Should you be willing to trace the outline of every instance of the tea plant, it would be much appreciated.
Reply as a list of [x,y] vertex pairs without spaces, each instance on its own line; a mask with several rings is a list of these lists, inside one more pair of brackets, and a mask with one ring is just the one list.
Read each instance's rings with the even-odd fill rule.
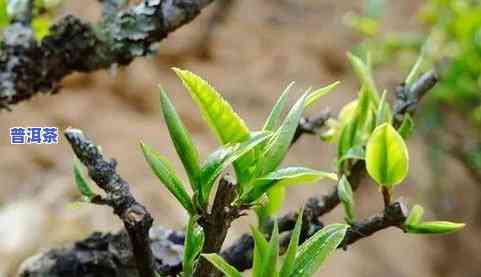
[[[407,63],[411,63],[420,52],[418,63],[421,68],[437,66],[442,77],[440,81],[426,100],[425,107],[418,116],[418,124],[422,133],[435,140],[430,139],[432,157],[438,157],[440,152],[456,159],[463,164],[476,183],[480,183],[481,179],[481,139],[479,135],[481,128],[481,98],[479,77],[481,73],[481,61],[479,31],[481,27],[481,2],[477,0],[464,1],[456,0],[430,0],[425,2],[417,13],[419,20],[427,29],[426,33],[415,32],[396,32],[384,33],[380,32],[378,27],[383,21],[383,10],[388,8],[388,1],[366,0],[365,10],[362,15],[348,14],[346,22],[363,36],[363,41],[354,49],[358,53],[364,53],[369,50],[378,54],[374,58],[374,64],[381,65],[397,60],[401,68],[405,68]],[[461,130],[453,129],[447,114],[457,116],[466,126]],[[433,167],[444,166],[443,158],[435,158]],[[449,137],[456,137],[456,143],[449,143]],[[407,77],[406,82],[413,79]]]
[[[282,119],[292,82],[283,92],[274,106],[261,130],[252,131],[226,100],[210,85],[200,77],[186,70],[173,68],[221,146],[210,154],[202,164],[196,145],[166,92],[160,87],[160,105],[172,142],[187,175],[189,186],[177,176],[169,161],[147,144],[141,142],[141,148],[147,162],[156,176],[190,217],[185,233],[182,269],[181,276],[216,276],[221,272],[227,276],[240,276],[242,271],[252,266],[252,276],[312,276],[338,246],[344,248],[362,238],[389,227],[397,227],[412,234],[442,234],[454,232],[464,227],[464,224],[441,221],[422,221],[423,211],[421,206],[415,205],[407,216],[403,203],[391,200],[395,187],[403,183],[408,173],[409,157],[405,141],[412,132],[413,124],[411,116],[420,97],[435,84],[436,74],[431,71],[412,83],[398,97],[393,107],[387,100],[387,90],[380,95],[371,72],[369,60],[365,61],[349,53],[349,59],[361,83],[358,97],[342,109],[338,118],[323,119],[328,128],[320,134],[321,138],[337,145],[336,172],[332,173],[300,166],[280,167],[290,146],[301,133],[316,133],[318,127],[308,118],[303,118],[301,113],[335,88],[337,82],[313,91],[308,90],[300,97]],[[138,239],[150,228],[152,219],[143,206],[136,204],[135,219],[143,224],[129,221],[132,210],[129,206],[135,200],[128,190],[118,195],[119,188],[107,187],[116,182],[122,184],[111,165],[106,175],[103,158],[97,147],[78,130],[68,129],[66,135],[77,156],[87,166],[91,177],[108,193],[105,197],[94,193],[76,165],[74,169],[75,181],[85,201],[113,206],[124,222],[130,237],[140,276],[152,276],[155,272],[152,257],[138,256],[137,252],[147,255],[151,251],[147,242]],[[301,212],[277,218],[277,213],[284,203],[285,190],[290,186],[316,182],[325,178],[338,183],[335,191],[321,199],[311,198]],[[385,208],[381,213],[364,220],[357,220],[353,191],[359,187],[365,171],[379,187]],[[254,248],[244,240],[220,252],[232,221],[254,209],[258,218],[258,226],[252,228],[252,240]],[[345,209],[345,223],[323,226],[318,218],[340,204]],[[235,174],[235,179],[224,173],[231,165]],[[280,233],[291,231],[287,237],[291,240],[280,240]],[[410,75],[415,76],[418,67],[414,66]],[[279,264],[279,257],[284,254],[283,264]],[[213,193],[216,181],[219,185]]]

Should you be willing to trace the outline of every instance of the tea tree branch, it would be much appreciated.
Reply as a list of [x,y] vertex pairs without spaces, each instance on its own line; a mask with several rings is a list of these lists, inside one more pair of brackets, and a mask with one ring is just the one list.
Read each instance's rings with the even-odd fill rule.
[[309,134],[314,135],[323,127],[326,122],[331,116],[331,115],[328,109],[326,109],[317,115],[309,118],[310,117],[302,117],[299,123],[299,125],[297,129],[293,139],[291,143],[291,145],[295,144],[303,134]]
[[77,129],[66,129],[65,135],[77,157],[88,169],[89,175],[96,184],[107,193],[105,198],[106,202],[112,207],[114,212],[122,221],[129,236],[132,249],[135,260],[140,277],[151,277],[155,276],[153,258],[150,246],[149,237],[149,230],[152,226],[153,220],[150,214],[143,205],[138,202],[130,192],[129,184],[118,175],[116,171],[116,160],[106,160],[99,150],[97,146],[84,135],[83,132]]
[[406,114],[413,114],[415,111],[419,102],[424,95],[430,90],[434,87],[439,79],[438,73],[434,70],[424,74],[415,82],[409,86],[403,83],[397,88],[396,93],[396,101],[394,107],[393,126],[398,127],[400,126]]
[[[219,184],[214,200],[211,211],[209,214],[202,215],[198,222],[203,227],[205,235],[205,240],[202,253],[218,253],[221,249],[232,221],[239,217],[239,210],[231,205],[236,195],[236,184],[227,176],[220,179]],[[194,274],[196,276],[213,276],[217,275],[217,269],[209,262],[205,258],[200,258],[199,263]]]
[[[395,106],[394,121],[395,126],[400,126],[405,115],[414,113],[420,100],[437,82],[439,78],[434,70],[423,75],[410,86],[403,84],[398,88]],[[339,205],[340,201],[336,187],[332,192],[319,198],[313,197],[309,199],[304,209],[303,219],[304,224],[309,223],[311,227],[321,225],[319,217],[329,212]],[[252,239],[249,234],[244,234],[240,239],[222,253],[224,257],[230,264],[235,266],[240,270],[250,269],[252,260],[253,241],[250,243]],[[348,176],[348,180],[354,192],[358,189],[366,175],[365,165],[364,161],[353,161],[347,170]],[[294,229],[295,222],[297,217],[297,213],[290,213],[278,219],[280,232]],[[391,206],[385,197],[385,203],[386,209]],[[300,131],[300,134],[311,133],[313,132],[304,132]],[[298,131],[304,128],[299,126]],[[244,260],[238,260],[239,256]],[[235,252],[235,255],[230,254]]]
[[[367,218],[363,220],[352,223],[350,228],[349,228],[343,241],[339,247],[346,249],[348,245],[352,244],[363,238],[368,237],[379,231],[392,227],[402,228],[402,225],[406,219],[408,213],[402,203],[398,202],[394,202],[394,203],[385,208],[383,212],[380,213]],[[254,244],[253,238],[247,234],[243,234],[237,243],[225,250],[222,255],[231,265],[242,271],[252,268],[252,255]],[[290,238],[290,232],[288,232],[288,236],[284,237],[281,243],[281,250],[286,251]],[[312,233],[318,230],[323,226],[309,224],[312,229]]]
[[[35,277],[48,276],[55,277],[80,275],[93,269],[97,269],[97,273],[118,274],[114,276],[138,276],[132,274],[132,269],[129,265],[133,262],[132,252],[128,249],[124,249],[127,235],[122,231],[117,234],[105,234],[95,233],[85,240],[77,242],[72,247],[57,249],[52,249],[25,262],[20,271],[22,277]],[[156,262],[156,266],[161,274],[169,276],[175,276],[181,272],[181,250],[184,237],[182,232],[170,230],[157,226],[152,228],[151,235],[151,246],[153,250]],[[361,239],[368,237],[379,231],[392,227],[400,228],[406,217],[406,212],[401,202],[395,202],[382,212],[362,220],[354,222],[348,230],[340,248],[345,248]],[[224,258],[239,270],[245,270],[252,267],[252,251],[255,243],[250,235],[244,233],[239,240],[243,243],[238,243],[225,250],[222,254]],[[281,250],[286,250],[291,232],[285,232],[286,236],[282,240]]]
[[104,0],[104,17],[98,24],[91,24],[69,14],[50,28],[49,33],[41,42],[35,40],[29,26],[14,23],[5,30],[5,40],[0,46],[0,106],[4,108],[30,98],[38,93],[44,93],[57,92],[60,88],[60,83],[63,78],[74,72],[91,72],[101,69],[106,69],[115,64],[128,65],[134,58],[147,55],[153,52],[152,46],[166,37],[171,32],[193,20],[212,0],[145,0],[138,4],[122,10],[117,10],[122,1]]

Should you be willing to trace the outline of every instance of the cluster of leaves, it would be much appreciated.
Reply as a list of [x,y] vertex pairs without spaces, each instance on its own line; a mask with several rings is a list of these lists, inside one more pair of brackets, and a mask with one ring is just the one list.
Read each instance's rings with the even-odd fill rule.
[[[270,236],[270,241],[267,241],[263,233],[253,226],[252,231],[255,243],[252,276],[261,277],[293,277],[312,276],[321,266],[329,255],[332,254],[342,241],[348,228],[347,224],[335,224],[329,225],[318,231],[305,242],[299,245],[302,222],[302,210],[299,214],[296,224],[291,236],[290,242],[283,260],[282,265],[279,265],[279,234],[277,225],[276,223]],[[226,262],[223,258],[216,254],[203,254],[203,256],[213,264],[228,277],[238,277],[242,276],[240,272]]]
[[[454,110],[471,124],[476,131],[481,130],[481,2],[477,0],[462,1],[458,0],[432,0],[426,1],[418,13],[418,18],[429,29],[429,34],[411,32],[399,33],[381,33],[378,27],[382,22],[382,0],[365,0],[366,7],[363,15],[350,14],[347,21],[349,25],[360,32],[366,39],[354,49],[358,53],[364,53],[369,50],[377,53],[374,59],[374,64],[385,64],[397,59],[402,67],[412,62],[420,51],[424,57],[421,67],[429,67],[435,64],[444,64],[442,71],[442,78],[427,98],[425,106],[419,113],[419,121],[424,130],[432,130],[442,128],[449,129],[448,124],[444,118],[443,112],[446,106]],[[473,147],[467,159],[471,167],[481,170],[481,152],[478,147]]]
[[[39,40],[48,34],[48,31],[52,21],[53,17],[53,12],[62,4],[63,0],[33,0],[32,23],[32,28],[34,32],[36,38]],[[26,12],[27,9],[29,9],[29,2],[32,0],[0,0],[0,29],[6,27],[10,22]]]
[[[259,220],[259,228],[252,228],[255,241],[253,276],[309,276],[318,269],[325,259],[341,242],[349,225],[335,224],[323,228],[303,244],[298,247],[301,218],[299,218],[281,268],[276,268],[279,257],[279,236],[277,226],[273,230],[269,243],[259,230],[265,230],[266,224],[283,204],[286,187],[294,184],[313,183],[324,178],[338,181],[338,193],[346,212],[346,223],[351,224],[356,221],[352,189],[346,177],[353,163],[364,162],[369,174],[386,194],[390,194],[393,187],[402,183],[408,172],[408,152],[404,139],[410,134],[413,127],[411,118],[407,115],[398,131],[392,126],[393,116],[385,91],[380,98],[371,70],[370,63],[349,53],[349,59],[361,83],[358,97],[343,108],[338,119],[329,121],[330,128],[320,137],[337,144],[337,173],[330,173],[298,166],[279,168],[286,155],[299,123],[304,109],[312,105],[322,96],[333,90],[337,83],[312,91],[308,90],[299,98],[282,119],[292,82],[276,102],[261,131],[251,131],[231,106],[216,90],[200,77],[186,70],[173,68],[199,109],[202,116],[217,138],[221,146],[209,155],[204,163],[200,163],[199,152],[170,99],[164,90],[160,87],[160,100],[163,116],[173,144],[188,177],[191,193],[185,184],[177,175],[169,161],[147,144],[141,142],[141,148],[147,162],[161,182],[186,211],[190,217],[186,232],[183,266],[183,276],[192,276],[206,236],[198,221],[209,214],[209,205],[215,182],[232,165],[236,178],[236,195],[229,208],[241,210],[255,207]],[[417,215],[409,218],[404,227],[410,233],[446,233],[460,229],[463,225],[446,222],[420,222],[421,216]],[[100,197],[92,191],[77,165],[74,169],[75,181],[85,200],[96,203]],[[240,276],[239,272],[214,253],[203,255],[228,276]],[[419,66],[415,66],[410,76],[414,76]],[[419,214],[417,206],[412,212]]]
[[[404,140],[411,134],[414,126],[411,117],[407,114],[397,130],[392,125],[393,119],[392,108],[388,102],[386,90],[380,98],[372,73],[368,55],[367,61],[363,61],[360,57],[351,54],[347,55],[361,84],[357,99],[347,104],[341,111],[337,120],[333,120],[329,123],[331,129],[320,135],[322,139],[337,143],[337,158],[338,174],[342,175],[338,184],[338,194],[346,214],[346,222],[352,224],[355,220],[355,213],[352,189],[346,177],[352,164],[358,162],[364,162],[368,173],[383,192],[384,196],[390,196],[394,187],[402,183],[408,174],[409,164],[409,157],[407,147]],[[465,225],[461,224],[439,221],[421,223],[417,220],[409,219],[405,226],[407,231],[411,233],[422,233],[439,234],[457,231]],[[411,84],[419,68],[419,59],[411,70],[406,79],[407,85]],[[421,207],[416,206],[415,211]]]

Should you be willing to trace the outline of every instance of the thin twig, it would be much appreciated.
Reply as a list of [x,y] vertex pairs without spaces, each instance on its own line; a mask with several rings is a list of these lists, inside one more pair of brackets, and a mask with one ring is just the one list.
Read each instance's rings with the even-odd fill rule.
[[100,152],[98,146],[86,137],[81,130],[68,128],[65,132],[65,135],[77,157],[87,168],[90,176],[100,188],[104,190],[107,195],[105,198],[116,214],[123,222],[129,236],[138,271],[140,277],[154,277],[155,273],[152,252],[150,248],[149,235],[149,230],[152,226],[153,220],[150,214],[143,205],[138,202],[131,193],[129,188],[129,184],[118,175],[116,171],[116,160],[106,160]]

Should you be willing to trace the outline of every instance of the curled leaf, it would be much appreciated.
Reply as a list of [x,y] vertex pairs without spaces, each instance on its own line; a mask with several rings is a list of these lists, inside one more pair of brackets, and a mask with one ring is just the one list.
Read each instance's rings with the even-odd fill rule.
[[423,217],[424,211],[423,207],[419,205],[414,205],[409,214],[407,218],[404,223],[406,225],[411,225],[420,223]]
[[355,221],[354,201],[352,189],[350,184],[345,175],[343,175],[340,180],[338,184],[337,190],[338,196],[342,203],[346,216],[348,223]]

